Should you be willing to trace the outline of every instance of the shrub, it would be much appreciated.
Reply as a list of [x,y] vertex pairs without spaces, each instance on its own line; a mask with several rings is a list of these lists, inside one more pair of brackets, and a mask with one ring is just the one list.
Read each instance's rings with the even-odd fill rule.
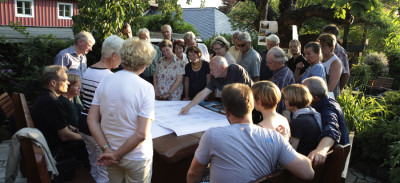
[[367,85],[369,81],[369,80],[373,79],[373,77],[371,73],[371,68],[369,65],[361,64],[363,63],[359,63],[353,65],[350,72],[351,74],[349,82],[349,84],[353,85],[355,88],[363,85]]
[[385,51],[385,52],[389,61],[389,68],[390,68],[389,72],[389,76],[395,78],[395,82],[393,84],[392,88],[395,89],[399,89],[400,87],[400,72],[399,74],[400,66],[400,49],[393,48],[391,49]]
[[369,53],[364,59],[364,64],[371,66],[373,74],[375,77],[378,76],[387,76],[389,72],[388,61],[388,60],[385,54],[383,53],[371,52],[373,53]]
[[374,126],[375,123],[380,120],[384,120],[388,111],[385,105],[380,103],[381,99],[382,98],[367,97],[361,92],[355,95],[352,94],[352,86],[346,88],[341,95],[339,95],[337,100],[341,107],[344,114],[345,119],[347,127],[349,131],[355,131],[356,134],[367,128]]
[[390,176],[389,178],[391,182],[400,182],[400,141],[395,142],[389,146],[389,158],[385,158],[385,162],[381,165],[384,166],[386,165],[390,167]]
[[400,116],[400,91],[386,91],[384,95],[385,97],[386,107],[391,110],[394,116]]

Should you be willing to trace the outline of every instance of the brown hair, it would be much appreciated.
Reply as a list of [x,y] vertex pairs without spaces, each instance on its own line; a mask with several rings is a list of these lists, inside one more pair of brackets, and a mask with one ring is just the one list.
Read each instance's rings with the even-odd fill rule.
[[76,74],[72,74],[68,73],[67,76],[68,74],[68,80],[70,84],[68,85],[71,86],[78,82],[80,83],[81,82],[81,78],[77,75]]
[[320,44],[323,43],[327,44],[328,46],[332,48],[332,52],[335,48],[336,42],[336,38],[333,34],[327,33],[323,33],[325,34],[321,34],[318,38],[319,39],[317,39]]
[[281,93],[277,85],[270,81],[258,81],[260,82],[256,82],[252,87],[252,89],[255,101],[261,100],[261,104],[264,108],[269,109],[276,107],[279,102],[281,98]]
[[171,41],[167,39],[165,39],[158,44],[158,45],[160,49],[160,50],[164,47],[169,46],[167,47],[173,48],[173,45]]
[[175,40],[173,43],[173,52],[175,52],[176,47],[179,46],[182,48],[183,48],[183,51],[185,49],[185,45],[183,41],[181,40]]
[[189,56],[189,52],[192,52],[198,55],[199,57],[199,59],[202,55],[201,50],[196,46],[191,46],[187,49],[186,54],[187,56],[189,61],[190,61]]
[[254,100],[251,89],[248,85],[240,83],[234,83],[225,86],[222,91],[222,102],[227,111],[228,111],[233,115],[236,117],[241,118],[245,117],[247,114],[251,113],[254,107]]
[[290,106],[294,106],[300,109],[300,108],[304,108],[309,106],[311,104],[312,100],[312,96],[309,90],[306,86],[299,84],[293,84],[289,85],[283,89],[283,95],[285,100],[287,100]]

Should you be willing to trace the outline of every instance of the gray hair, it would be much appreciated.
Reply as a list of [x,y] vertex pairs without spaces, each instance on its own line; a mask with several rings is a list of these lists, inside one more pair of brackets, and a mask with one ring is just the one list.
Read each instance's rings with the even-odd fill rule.
[[288,60],[288,59],[284,51],[279,47],[275,47],[271,48],[268,52],[267,55],[272,54],[274,56],[275,60],[275,62],[282,62],[284,65]]
[[74,40],[74,44],[78,44],[80,39],[81,40],[82,40],[88,43],[89,43],[89,41],[94,44],[95,44],[95,40],[91,33],[90,33],[86,31],[83,31],[79,32],[76,36],[75,34]]
[[222,36],[218,36],[212,41],[211,46],[212,47],[216,44],[220,45],[221,47],[225,47],[227,51],[229,50],[230,46],[229,42],[223,37]]
[[150,35],[150,33],[148,29],[146,28],[142,28],[138,30],[137,35],[138,36],[143,33],[145,33],[149,35]]
[[242,32],[238,37],[237,39],[238,41],[242,41],[251,42],[252,41],[251,38],[250,34],[247,32]]
[[212,61],[216,63],[218,67],[218,68],[222,68],[223,66],[226,67],[228,66],[227,59],[226,61],[225,57],[220,56],[216,56],[212,58]]
[[312,77],[307,78],[304,80],[303,80],[302,84],[307,86],[310,92],[313,96],[317,96],[317,97],[321,98],[328,95],[328,90],[327,85],[324,79],[320,77],[316,76],[312,76]]
[[236,38],[242,33],[240,32],[235,32],[232,36],[232,38],[236,37]]
[[280,44],[280,40],[278,36],[274,34],[269,35],[266,39],[269,41],[275,42],[275,44]]
[[166,24],[162,26],[161,27],[161,31],[163,27],[168,27],[166,28],[172,32],[172,29],[170,25]]
[[190,31],[186,33],[183,38],[184,40],[188,40],[188,39],[192,40],[196,40],[196,37],[194,33]]
[[124,41],[123,39],[116,35],[112,35],[108,37],[104,40],[104,41],[102,45],[101,56],[103,58],[110,58],[113,53],[116,52],[119,54],[119,51],[122,46],[122,45]]

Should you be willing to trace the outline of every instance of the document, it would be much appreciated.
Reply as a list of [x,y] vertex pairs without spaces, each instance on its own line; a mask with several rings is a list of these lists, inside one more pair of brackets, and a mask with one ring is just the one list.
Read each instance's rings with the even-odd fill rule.
[[[214,112],[197,105],[191,108],[189,112],[183,115],[179,115],[181,108],[187,105],[191,101],[155,101],[155,119],[153,124],[169,129],[175,132],[177,136],[195,133],[204,131],[212,127],[228,126],[229,122],[224,115]],[[165,130],[155,129],[155,133],[159,133],[161,131],[166,132]],[[161,136],[158,134],[153,134],[153,138],[157,138],[154,136]]]

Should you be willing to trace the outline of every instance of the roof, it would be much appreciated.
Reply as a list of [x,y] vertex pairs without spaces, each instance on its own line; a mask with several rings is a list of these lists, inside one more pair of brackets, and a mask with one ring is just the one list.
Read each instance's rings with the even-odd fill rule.
[[[30,35],[35,37],[39,35],[48,35],[52,34],[54,35],[56,39],[66,40],[70,40],[74,39],[74,35],[72,29],[70,28],[49,28],[31,27],[27,27],[26,30]],[[9,41],[13,42],[17,42],[17,43],[26,41],[26,37],[18,32],[9,27],[5,26],[0,26],[0,37],[2,37]]]
[[232,34],[236,30],[232,30],[231,25],[229,21],[229,17],[220,11],[216,8],[212,7],[207,7],[203,8],[183,8],[183,12],[182,17],[186,23],[192,24],[196,29],[199,33],[203,40],[211,38],[214,34],[221,33],[225,33]]

